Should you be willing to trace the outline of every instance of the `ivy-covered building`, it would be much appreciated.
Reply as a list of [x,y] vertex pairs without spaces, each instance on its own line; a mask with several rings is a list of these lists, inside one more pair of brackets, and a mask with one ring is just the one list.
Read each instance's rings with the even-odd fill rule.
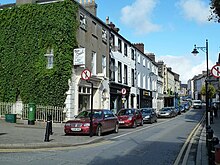
[[[108,35],[109,31],[107,26],[96,17],[96,5],[94,1],[89,1],[82,5],[78,2],[69,0],[62,1],[46,0],[17,0],[16,4],[0,5],[0,52],[1,59],[0,72],[0,102],[15,102],[21,99],[23,103],[33,103],[41,105],[46,105],[66,107],[67,119],[72,117],[78,113],[82,109],[90,108],[91,95],[94,99],[93,104],[94,108],[109,108],[108,95],[109,91],[108,82],[108,76],[109,50]],[[93,94],[91,94],[91,84],[81,79],[81,73],[86,68],[92,72],[91,77],[94,87]],[[73,56],[78,52],[82,52],[81,64]],[[85,9],[86,7],[90,12]]]

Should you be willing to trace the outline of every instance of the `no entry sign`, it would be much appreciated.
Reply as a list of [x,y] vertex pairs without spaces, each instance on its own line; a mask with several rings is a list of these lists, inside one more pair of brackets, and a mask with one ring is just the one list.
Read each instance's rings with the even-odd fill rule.
[[81,78],[84,80],[89,80],[91,76],[91,71],[87,69],[84,69],[81,74]]
[[220,64],[216,64],[218,65],[214,65],[211,70],[211,73],[214,77],[219,78],[220,76]]

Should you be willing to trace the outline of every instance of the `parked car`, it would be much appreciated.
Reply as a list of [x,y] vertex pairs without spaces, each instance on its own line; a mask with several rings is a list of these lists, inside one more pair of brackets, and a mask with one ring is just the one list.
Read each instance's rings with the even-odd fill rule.
[[150,122],[149,123],[157,122],[157,115],[155,109],[151,108],[141,108],[140,111],[141,111],[144,123]]
[[176,116],[174,109],[175,108],[169,107],[165,107],[161,109],[160,108],[158,115],[158,117],[172,117]]
[[[119,127],[119,122],[117,116],[115,116],[112,112],[112,111],[105,109],[94,109],[93,112],[93,134],[96,134],[97,136],[101,136],[103,132],[113,131],[116,133],[118,133]],[[65,124],[64,129],[65,134],[89,134],[90,132],[90,122],[91,110],[87,110],[80,112],[75,118],[75,119],[67,121]]]
[[192,103],[192,107],[196,109],[197,108],[201,109],[202,107],[202,101],[200,100],[193,100]]
[[138,124],[139,125],[143,126],[143,118],[141,113],[138,109],[134,109],[130,108],[132,109],[123,109],[119,110],[119,113],[118,111],[117,115],[119,122],[119,126],[122,127],[131,127],[136,128]]

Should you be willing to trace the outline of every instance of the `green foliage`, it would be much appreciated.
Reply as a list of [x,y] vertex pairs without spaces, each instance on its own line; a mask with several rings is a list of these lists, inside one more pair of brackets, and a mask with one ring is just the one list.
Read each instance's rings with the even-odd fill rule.
[[[213,97],[216,93],[216,89],[215,88],[212,84],[208,84],[208,88],[209,98],[213,98]],[[205,85],[203,85],[201,90],[201,94],[204,95],[206,95],[206,92]]]
[[211,0],[210,5],[211,11],[210,20],[213,20],[219,23],[220,23],[220,0]]
[[[0,101],[7,102],[15,102],[19,95],[24,103],[35,102],[33,103],[44,105],[63,106],[68,88],[68,79],[70,79],[72,71],[73,55],[73,50],[77,45],[76,34],[79,24],[77,20],[78,5],[70,0],[47,4],[26,4],[8,9],[0,10]],[[47,69],[47,59],[45,56],[47,50],[54,50],[54,63],[52,69]]]

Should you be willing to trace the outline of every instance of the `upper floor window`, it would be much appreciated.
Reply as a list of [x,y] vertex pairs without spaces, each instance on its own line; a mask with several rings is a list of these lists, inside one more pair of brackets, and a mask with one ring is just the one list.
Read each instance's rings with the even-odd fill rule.
[[52,69],[53,67],[54,56],[53,49],[48,49],[46,54],[45,55],[46,59],[47,57],[47,64],[46,68],[48,69]]
[[91,69],[92,75],[96,75],[96,68],[97,64],[96,63],[96,52],[92,52],[92,58],[91,65]]
[[135,54],[134,49],[131,49],[131,59],[134,60],[134,58]]
[[121,84],[122,80],[122,66],[121,62],[118,61],[118,82],[120,82]]
[[102,57],[102,72],[106,77],[106,58],[103,54]]
[[121,52],[122,52],[122,44],[120,39],[118,39],[118,51]]
[[137,62],[140,63],[140,60],[141,58],[139,53],[137,57]]
[[110,61],[109,74],[110,72],[109,78],[110,76],[110,80],[115,81],[115,72],[116,68],[115,63],[115,59],[111,58]]
[[104,29],[102,29],[102,40],[106,42],[107,42],[107,31]]
[[86,16],[84,14],[80,13],[80,27],[86,30],[87,29],[87,25]]
[[135,73],[133,68],[131,71],[132,76],[131,74],[131,83],[133,84],[131,84],[134,88],[135,80]]
[[97,26],[96,22],[92,21],[93,27],[92,35],[93,34],[95,36],[97,36]]
[[127,45],[128,44],[124,43],[124,55],[127,56]]
[[112,33],[110,39],[110,45],[111,47],[115,46],[115,37]]
[[143,64],[144,68],[146,64],[146,61],[144,57],[143,59]]
[[128,77],[127,74],[128,74],[127,71],[128,73],[127,66],[128,65],[124,65],[124,84],[125,84],[129,83],[126,81],[128,81]]

